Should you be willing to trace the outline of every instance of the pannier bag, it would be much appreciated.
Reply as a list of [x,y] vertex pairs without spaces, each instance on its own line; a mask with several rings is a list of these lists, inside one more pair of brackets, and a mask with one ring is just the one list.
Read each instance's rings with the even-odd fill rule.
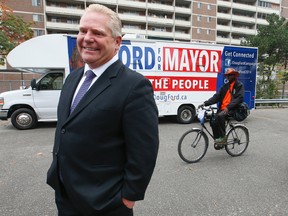
[[248,105],[244,102],[243,102],[239,104],[236,108],[233,118],[237,121],[242,121],[247,118],[247,117],[249,114],[249,109]]

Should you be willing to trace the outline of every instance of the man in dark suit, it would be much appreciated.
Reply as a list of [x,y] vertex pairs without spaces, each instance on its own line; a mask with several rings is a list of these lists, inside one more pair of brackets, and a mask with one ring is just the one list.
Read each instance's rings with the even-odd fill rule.
[[[58,120],[53,151],[53,160],[47,174],[47,182],[55,191],[55,199],[59,216],[128,216],[133,215],[134,202],[143,199],[155,166],[158,150],[159,141],[158,132],[158,111],[154,100],[152,86],[148,79],[140,74],[125,67],[119,59],[117,54],[122,40],[121,21],[116,13],[102,5],[92,4],[87,8],[80,21],[79,33],[77,37],[77,47],[86,66],[74,71],[67,77],[61,93],[58,109]],[[88,87],[86,94],[82,93],[84,86]]]

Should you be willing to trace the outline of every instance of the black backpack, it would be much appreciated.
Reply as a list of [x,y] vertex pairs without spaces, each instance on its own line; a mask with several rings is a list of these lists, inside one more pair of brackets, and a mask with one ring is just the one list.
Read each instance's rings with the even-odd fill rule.
[[247,117],[249,114],[249,109],[248,105],[244,102],[241,102],[236,108],[236,110],[235,110],[233,118],[237,121],[242,121],[247,118]]

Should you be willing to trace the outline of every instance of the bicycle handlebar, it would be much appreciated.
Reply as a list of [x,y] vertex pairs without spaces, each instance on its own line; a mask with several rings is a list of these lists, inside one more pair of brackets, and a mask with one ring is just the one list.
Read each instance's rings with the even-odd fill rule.
[[197,109],[198,111],[200,110],[211,111],[219,109],[217,107],[213,107],[210,105],[211,106],[200,107]]

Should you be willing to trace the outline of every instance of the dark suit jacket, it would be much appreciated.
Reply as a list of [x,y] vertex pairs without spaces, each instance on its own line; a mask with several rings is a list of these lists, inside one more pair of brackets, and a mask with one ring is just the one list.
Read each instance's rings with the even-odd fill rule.
[[134,201],[144,199],[144,195],[155,166],[159,143],[158,134],[158,111],[154,100],[152,87],[150,81],[140,74],[125,67],[119,59],[107,69],[90,88],[73,112],[69,115],[70,107],[74,92],[83,73],[83,68],[74,71],[67,77],[61,93],[58,109],[58,120],[53,151],[53,160],[47,175],[47,183],[56,190],[60,190],[60,185],[58,175],[60,169],[61,174],[65,188],[70,199],[83,215],[87,215],[104,212],[122,205],[121,197]]

